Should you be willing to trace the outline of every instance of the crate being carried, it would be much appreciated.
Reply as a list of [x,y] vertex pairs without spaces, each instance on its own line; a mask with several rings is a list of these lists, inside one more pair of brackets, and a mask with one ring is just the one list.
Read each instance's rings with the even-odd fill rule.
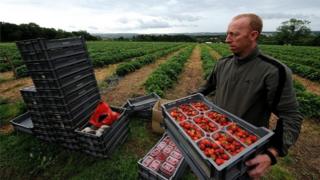
[[242,175],[247,171],[247,167],[245,161],[257,154],[265,150],[270,139],[273,134],[272,130],[262,127],[256,127],[252,125],[232,114],[220,108],[209,101],[201,94],[196,94],[162,105],[163,113],[165,118],[164,123],[167,129],[168,134],[177,145],[181,151],[192,170],[201,179],[235,179]]

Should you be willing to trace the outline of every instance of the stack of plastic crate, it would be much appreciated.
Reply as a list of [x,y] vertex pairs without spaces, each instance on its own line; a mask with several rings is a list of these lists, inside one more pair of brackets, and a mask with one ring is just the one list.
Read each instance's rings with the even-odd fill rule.
[[[38,39],[22,41],[17,42],[17,46],[26,65],[30,76],[31,76],[35,87],[34,98],[37,105],[41,107],[39,114],[50,124],[50,128],[43,130],[55,134],[55,141],[65,147],[72,149],[79,149],[75,132],[75,128],[80,126],[88,120],[101,98],[99,92],[92,65],[88,55],[87,49],[83,38],[78,37],[76,38],[69,38],[54,40]],[[35,132],[40,131],[36,125],[33,131]]]

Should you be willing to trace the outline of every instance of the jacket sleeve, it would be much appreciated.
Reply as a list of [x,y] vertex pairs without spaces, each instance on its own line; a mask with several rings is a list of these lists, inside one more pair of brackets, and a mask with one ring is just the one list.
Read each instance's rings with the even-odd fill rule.
[[205,84],[201,87],[199,89],[197,92],[197,93],[201,93],[206,96],[207,95],[216,90],[216,85],[217,79],[216,75],[218,67],[218,62],[214,67],[207,79]]
[[278,150],[280,156],[285,156],[288,152],[289,147],[295,143],[299,135],[303,118],[301,114],[298,109],[298,104],[295,93],[293,85],[292,74],[290,69],[284,66],[281,74],[281,69],[270,74],[268,76],[266,79],[267,93],[268,106],[270,107],[271,111],[279,117],[276,127],[274,131],[275,133],[271,141],[271,145]]

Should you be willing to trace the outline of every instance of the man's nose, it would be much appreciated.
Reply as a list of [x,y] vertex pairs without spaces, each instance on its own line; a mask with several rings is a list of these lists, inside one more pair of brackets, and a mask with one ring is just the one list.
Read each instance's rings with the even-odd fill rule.
[[225,41],[226,43],[230,43],[231,41],[230,35],[227,35]]

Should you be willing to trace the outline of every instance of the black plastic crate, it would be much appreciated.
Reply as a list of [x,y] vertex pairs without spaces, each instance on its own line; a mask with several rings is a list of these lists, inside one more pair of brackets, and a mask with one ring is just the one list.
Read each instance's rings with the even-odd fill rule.
[[29,112],[27,112],[11,120],[10,122],[13,126],[16,131],[25,132],[23,133],[32,134],[33,132],[33,123],[31,118]]
[[59,120],[52,120],[50,121],[52,125],[53,128],[61,129],[66,130],[72,130],[72,131],[76,128],[77,128],[82,125],[89,120],[89,119],[91,115],[95,109],[99,101],[98,101],[93,105],[91,105],[84,111],[78,116],[71,120],[67,121],[68,120],[63,121]]
[[[44,51],[46,50],[40,51],[22,52],[20,51],[21,56],[25,63],[29,65],[27,66],[30,66],[29,63],[45,61],[47,62],[54,59],[64,58],[66,57],[75,56],[79,54],[86,53],[87,53],[87,50],[82,45],[80,46],[69,47],[61,49],[50,50]],[[52,69],[55,67],[53,66],[49,66],[50,69]]]
[[67,48],[67,47],[82,46],[84,43],[84,39],[81,37],[74,37],[70,38],[66,38],[60,39],[49,40],[42,38],[26,40],[16,42],[16,44],[18,48],[21,52],[35,52],[51,50]]
[[60,98],[46,97],[48,98],[43,97],[39,98],[39,101],[44,108],[44,112],[63,113],[67,113],[71,112],[77,108],[79,104],[81,104],[94,96],[98,96],[100,95],[98,89],[96,88],[94,88],[89,91],[88,91],[75,99],[69,102],[67,102],[64,98]]
[[61,90],[63,94],[68,94],[68,92],[72,92],[81,87],[83,87],[92,82],[92,81],[96,81],[94,74],[88,74],[78,79],[73,79],[73,76],[69,76],[65,78],[56,80],[33,80],[35,86],[38,91],[43,90]]
[[[48,60],[37,60],[40,58],[36,57],[34,59],[36,60],[32,61],[25,61],[26,66],[29,71],[46,71],[58,69],[62,67],[69,66],[75,63],[82,62],[80,61],[88,60],[88,55],[86,51],[82,51],[82,50],[78,52],[70,55],[58,58],[56,58]],[[91,61],[90,58],[89,61]]]
[[85,101],[84,101],[73,109],[72,111],[68,112],[63,112],[61,113],[49,111],[51,110],[49,108],[45,113],[46,117],[50,120],[57,121],[61,121],[65,122],[67,121],[71,121],[81,116],[82,113],[87,110],[96,107],[98,101],[99,102],[101,99],[100,94],[95,94]]
[[145,96],[135,97],[137,98],[132,98],[128,99],[128,106],[129,106],[131,110],[135,111],[139,111],[148,109],[152,109],[153,105],[161,98],[155,93],[151,93],[151,94]]
[[27,107],[28,109],[33,108],[38,108],[36,107],[32,107],[35,106],[39,105],[36,99],[37,92],[34,86],[30,86],[28,87],[27,87],[20,89],[20,93],[24,101],[27,105]]
[[126,128],[125,131],[119,131],[115,136],[114,135],[110,141],[110,147],[107,148],[102,150],[96,150],[94,151],[89,149],[83,148],[82,149],[83,152],[93,156],[98,157],[106,158],[110,157],[113,152],[120,146],[125,142],[128,136],[129,130],[130,129]]
[[[54,70],[44,71],[45,70],[39,71],[30,71],[29,69],[29,74],[30,74],[33,80],[58,80],[58,78],[61,82],[62,83],[64,82],[64,84],[66,80],[72,81],[73,80],[79,79],[84,76],[89,74],[93,74],[93,69],[89,61],[83,61],[81,62],[77,62],[77,63]],[[66,79],[65,81],[62,80]]]
[[[77,88],[72,91],[69,91],[65,92],[60,89],[41,89],[37,90],[37,98],[52,98],[56,99],[53,101],[65,101],[65,104],[67,104],[73,101],[78,98],[87,93],[93,89],[98,89],[97,83],[96,81],[92,81],[82,86],[81,86]],[[49,104],[47,103],[42,103],[45,104]]]
[[[234,115],[218,107],[209,101],[201,94],[197,94],[162,105],[163,113],[165,118],[164,123],[168,131],[168,134],[177,145],[185,157],[188,163],[192,169],[200,179],[236,179],[247,171],[247,167],[244,162],[257,154],[263,151],[266,147],[273,133],[271,130],[263,127],[258,128],[248,123]],[[195,120],[179,109],[178,109],[186,118],[178,123],[170,114],[171,111],[183,104],[188,104],[198,113],[190,113],[193,114],[198,114],[193,117],[196,117],[203,116],[210,119],[207,115],[208,112],[217,112],[225,115],[228,120],[232,123],[226,126],[222,126],[216,123],[218,127],[216,131],[208,133],[209,132],[202,131],[204,135],[203,137],[195,141],[191,139],[179,124],[179,123],[184,122]],[[211,158],[206,157],[199,147],[197,143],[203,139],[212,137],[217,131],[222,131],[229,135],[246,148],[235,155],[231,155],[225,150],[230,157],[231,158],[224,163],[218,166]],[[247,145],[243,143],[236,137],[228,133],[227,128],[234,123],[238,125],[245,130],[258,137],[257,141],[250,145]],[[208,106],[209,109],[200,111],[190,103],[201,102]],[[196,123],[192,123],[200,129],[202,129]],[[211,138],[214,143],[216,141]],[[223,146],[218,146],[223,149]]]
[[88,126],[89,122],[86,123],[82,126],[76,129],[75,131],[78,135],[79,142],[81,142],[81,145],[86,149],[95,151],[102,150],[103,150],[109,147],[111,145],[108,145],[110,141],[111,138],[117,134],[119,130],[123,131],[128,128],[129,121],[128,116],[128,115],[125,109],[111,106],[112,110],[118,112],[119,114],[120,112],[119,119],[112,124],[109,128],[105,129],[101,136],[98,136],[94,134],[83,132],[81,130]]
[[37,112],[29,111],[30,116],[33,122],[40,122],[47,123],[49,121],[46,116],[44,112]]
[[[183,156],[182,158],[176,167],[175,171],[171,177],[166,176],[166,175],[159,172],[153,170],[143,164],[143,160],[154,150],[167,136],[166,132],[161,139],[158,142],[146,155],[146,156],[138,161],[139,175],[139,179],[143,179],[150,180],[150,179],[157,180],[173,180],[180,179],[183,175],[183,174],[187,167],[187,164]],[[180,153],[180,150],[179,151]]]

